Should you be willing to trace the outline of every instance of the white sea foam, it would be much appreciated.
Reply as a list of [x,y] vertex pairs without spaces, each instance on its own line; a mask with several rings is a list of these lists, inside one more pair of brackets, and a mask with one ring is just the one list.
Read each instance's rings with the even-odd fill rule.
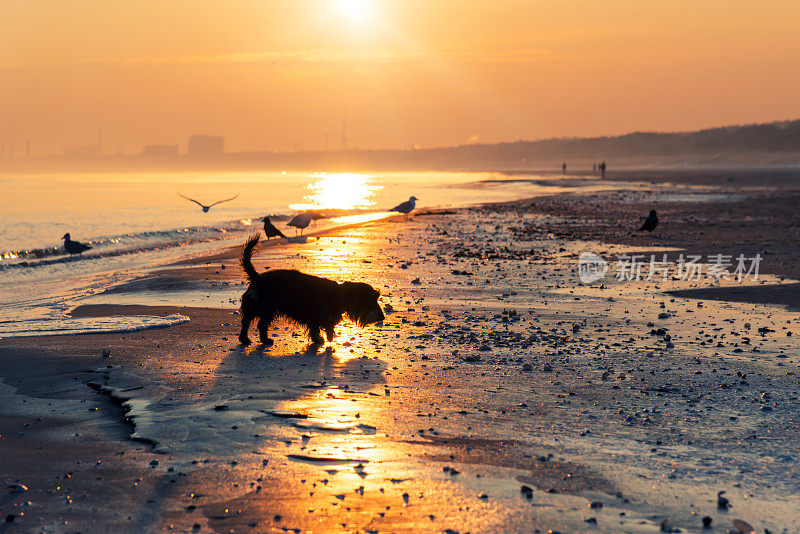
[[122,316],[28,320],[2,324],[2,337],[87,334],[100,333],[120,333],[140,331],[145,329],[169,327],[190,321],[188,317],[178,314],[163,317],[139,315],[135,316]]

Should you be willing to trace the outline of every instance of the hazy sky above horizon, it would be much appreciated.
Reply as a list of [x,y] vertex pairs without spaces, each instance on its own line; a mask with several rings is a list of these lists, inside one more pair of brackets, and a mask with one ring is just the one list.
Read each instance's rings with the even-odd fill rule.
[[339,148],[344,114],[350,146],[361,148],[431,146],[568,136],[612,135],[637,130],[669,131],[800,117],[800,3],[795,0],[742,1],[738,0],[602,0],[169,0],[1,0],[0,9],[0,143],[21,150],[29,139],[32,154],[61,153],[62,147],[93,144],[102,127],[104,152],[138,153],[144,144],[179,144],[184,151],[188,136],[195,133],[224,135],[229,151]]

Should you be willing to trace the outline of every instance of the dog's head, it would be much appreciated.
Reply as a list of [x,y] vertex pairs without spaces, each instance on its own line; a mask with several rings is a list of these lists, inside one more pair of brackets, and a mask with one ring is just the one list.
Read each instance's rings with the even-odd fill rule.
[[345,312],[351,320],[362,326],[382,321],[385,317],[377,301],[380,293],[368,284],[364,283],[348,282],[343,282],[340,286],[342,304]]

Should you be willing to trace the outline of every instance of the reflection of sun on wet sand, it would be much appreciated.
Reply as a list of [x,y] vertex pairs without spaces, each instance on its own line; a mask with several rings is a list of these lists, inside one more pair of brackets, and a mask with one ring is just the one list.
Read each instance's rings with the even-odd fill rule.
[[[30,490],[3,502],[29,517],[24,502],[36,503],[36,525],[55,526],[67,519],[75,529],[92,530],[99,508],[106,531],[176,530],[245,531],[283,530],[406,531],[656,531],[664,520],[685,531],[700,530],[704,516],[723,530],[740,517],[761,530],[798,530],[795,455],[797,438],[796,381],[798,320],[793,311],[743,302],[694,301],[660,292],[693,287],[694,282],[577,285],[576,262],[586,243],[553,235],[586,229],[613,242],[623,240],[620,212],[631,210],[630,233],[641,224],[642,205],[609,203],[595,213],[598,221],[616,212],[615,226],[589,225],[570,210],[587,199],[564,198],[419,217],[411,222],[373,223],[320,233],[304,244],[263,247],[258,265],[291,268],[332,279],[366,280],[379,289],[386,319],[380,328],[361,329],[343,322],[335,342],[315,348],[290,325],[275,323],[273,347],[237,345],[236,300],[244,289],[237,265],[238,250],[176,266],[94,300],[105,305],[79,308],[75,315],[110,314],[186,315],[191,321],[167,329],[121,334],[0,340],[0,397],[23,411],[15,418],[0,418],[0,434],[8,439],[0,463],[10,482],[25,484]],[[631,244],[660,251],[687,239],[699,250],[710,243],[685,237],[674,213],[692,206],[659,206],[659,237],[636,236]],[[116,303],[152,299],[157,294],[164,307],[123,308]],[[177,307],[180,303],[213,301],[230,309]],[[727,512],[716,507],[719,490],[733,503]],[[768,245],[780,259],[786,249],[774,241]],[[712,229],[720,246],[735,246]],[[618,249],[593,241],[600,252]],[[123,439],[131,434],[154,447]]]

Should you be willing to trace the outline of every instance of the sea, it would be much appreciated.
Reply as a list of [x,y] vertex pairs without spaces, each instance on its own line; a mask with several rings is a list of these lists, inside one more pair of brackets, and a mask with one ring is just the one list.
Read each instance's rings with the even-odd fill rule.
[[[305,210],[314,210],[322,216],[310,230],[351,223],[363,217],[383,213],[413,195],[418,198],[417,208],[450,208],[506,201],[565,190],[552,182],[553,176],[466,172],[329,173],[320,172],[153,172],[149,173],[75,173],[23,175],[0,175],[0,198],[4,198],[0,243],[0,337],[126,331],[162,326],[185,321],[183,317],[72,318],[68,313],[88,299],[151,269],[188,258],[205,255],[237,244],[262,227],[261,218],[268,214],[287,236],[294,236],[295,230],[285,225],[293,215]],[[66,234],[93,247],[82,254],[71,256],[64,251],[62,236]],[[184,196],[206,205],[234,197],[205,211]]]

